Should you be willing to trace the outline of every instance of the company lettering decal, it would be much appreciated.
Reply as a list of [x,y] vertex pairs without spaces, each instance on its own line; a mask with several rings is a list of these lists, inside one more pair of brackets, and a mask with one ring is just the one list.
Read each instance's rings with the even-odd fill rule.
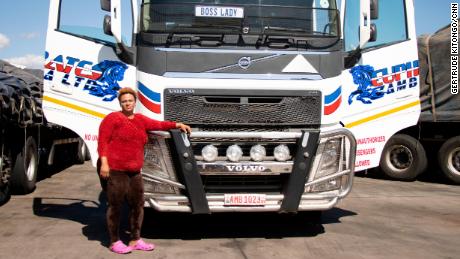
[[353,67],[350,71],[353,77],[353,81],[359,88],[351,93],[348,99],[348,103],[352,104],[355,98],[365,104],[371,104],[373,100],[379,99],[387,95],[397,92],[416,87],[418,85],[419,65],[419,61],[415,59],[415,61],[392,66],[391,70],[387,68],[376,70],[370,65],[361,65]]
[[358,139],[356,140],[358,147],[356,151],[356,158],[355,167],[358,168],[368,166],[372,165],[371,164],[371,160],[369,160],[369,156],[376,154],[377,151],[374,145],[375,144],[379,143],[383,143],[387,140],[385,136],[370,136],[372,137],[367,137]]
[[159,114],[161,113],[161,93],[160,93],[153,91],[140,82],[138,82],[138,96],[139,100],[146,108],[154,113]]
[[[118,61],[105,60],[97,64],[93,64],[92,62],[68,56],[64,58],[63,55],[59,55],[47,62],[44,67],[46,72],[44,78],[45,80],[52,81],[56,75],[55,73],[64,73],[61,82],[64,85],[71,85],[76,88],[81,87],[91,95],[102,98],[102,101],[109,102],[116,98],[120,87],[118,83],[123,80],[127,65]],[[44,57],[48,59],[50,53],[46,52]]]
[[324,108],[324,115],[329,115],[333,113],[339,108],[342,101],[342,88],[340,85],[334,92],[328,95],[325,95],[324,100],[325,107]]

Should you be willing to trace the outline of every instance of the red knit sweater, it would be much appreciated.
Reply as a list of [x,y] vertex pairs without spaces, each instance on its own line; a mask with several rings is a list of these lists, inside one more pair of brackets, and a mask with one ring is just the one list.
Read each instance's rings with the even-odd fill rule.
[[98,145],[98,152],[100,157],[105,156],[107,157],[109,168],[115,170],[137,172],[142,168],[144,157],[144,146],[147,141],[147,135],[146,131],[153,130],[167,130],[176,128],[176,123],[167,121],[157,121],[149,118],[141,114],[135,114],[132,120],[119,111],[108,114],[103,120],[99,128]]

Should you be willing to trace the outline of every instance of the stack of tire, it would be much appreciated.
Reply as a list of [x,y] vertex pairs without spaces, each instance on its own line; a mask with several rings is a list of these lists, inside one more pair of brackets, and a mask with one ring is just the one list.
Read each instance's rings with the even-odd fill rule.
[[0,61],[0,100],[1,104],[0,111],[0,119],[2,123],[9,123],[16,124],[23,127],[36,123],[43,123],[42,98],[43,88],[43,84],[41,79],[24,70],[11,65],[3,61]]
[[0,206],[9,199],[9,183],[11,172],[11,164],[12,162],[10,150],[7,146],[8,138],[7,129],[22,127],[23,128],[35,124],[40,124],[44,123],[44,117],[42,107],[42,102],[43,84],[41,79],[33,74],[41,71],[26,70],[16,67],[6,62],[0,60],[0,139]]

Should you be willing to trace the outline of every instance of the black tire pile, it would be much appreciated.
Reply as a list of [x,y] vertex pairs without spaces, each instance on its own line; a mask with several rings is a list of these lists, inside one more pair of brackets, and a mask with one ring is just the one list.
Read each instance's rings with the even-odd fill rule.
[[15,124],[19,126],[24,127],[35,124],[40,124],[44,123],[44,117],[42,107],[43,83],[43,79],[34,75],[29,71],[18,68],[6,62],[0,60],[0,118],[1,124],[6,123]]

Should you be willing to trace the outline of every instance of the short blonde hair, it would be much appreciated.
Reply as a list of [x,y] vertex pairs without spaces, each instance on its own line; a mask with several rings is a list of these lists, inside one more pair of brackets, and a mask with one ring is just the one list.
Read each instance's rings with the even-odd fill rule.
[[124,94],[129,94],[133,95],[134,99],[137,100],[137,95],[136,91],[129,87],[125,87],[121,88],[118,92],[118,100],[121,101],[121,96],[126,95]]

